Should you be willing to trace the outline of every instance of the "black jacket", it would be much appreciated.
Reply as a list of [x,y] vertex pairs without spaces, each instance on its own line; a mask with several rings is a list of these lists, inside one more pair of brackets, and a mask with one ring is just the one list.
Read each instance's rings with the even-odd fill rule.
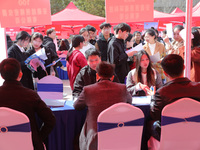
[[[96,83],[96,71],[90,68],[88,64],[87,66],[83,67],[80,71],[76,77],[74,84],[74,89],[72,93],[73,97],[74,98],[79,96],[83,89],[83,87],[88,85]],[[113,81],[115,82],[119,82],[119,81],[116,75],[115,76],[115,77]]]
[[107,41],[102,34],[101,34],[99,38],[99,40],[97,40],[97,44],[100,52],[101,54],[101,59],[102,61],[106,61],[107,59],[107,54],[108,44],[111,39],[113,35],[114,34],[110,34],[110,37]]
[[126,49],[125,44],[123,39],[119,39],[115,37],[113,37],[110,41],[108,45],[108,49],[107,58],[109,59],[107,59],[110,63],[115,64],[115,72],[117,76],[119,79],[120,83],[125,83],[125,79],[130,69],[128,63],[127,58],[128,60],[128,56],[125,51]]
[[8,58],[14,58],[18,60],[20,62],[21,68],[23,75],[21,80],[20,81],[24,87],[31,88],[29,89],[34,89],[32,76],[32,72],[28,69],[24,62],[28,57],[29,56],[25,53],[27,52],[23,52],[23,54],[16,44],[13,44],[8,50]]

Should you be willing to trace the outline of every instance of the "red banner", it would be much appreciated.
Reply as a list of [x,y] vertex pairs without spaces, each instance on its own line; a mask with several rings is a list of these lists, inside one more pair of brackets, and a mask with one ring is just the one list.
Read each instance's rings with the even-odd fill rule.
[[125,22],[129,23],[134,22],[139,22],[146,21],[144,22],[150,21],[148,22],[153,21],[153,15],[154,5],[154,1],[152,0],[106,0],[106,22],[113,23],[118,23]]
[[1,27],[5,28],[6,27],[12,27],[27,26],[31,26],[42,25],[51,24],[51,20],[50,1],[48,0],[1,0],[0,9],[0,19]]

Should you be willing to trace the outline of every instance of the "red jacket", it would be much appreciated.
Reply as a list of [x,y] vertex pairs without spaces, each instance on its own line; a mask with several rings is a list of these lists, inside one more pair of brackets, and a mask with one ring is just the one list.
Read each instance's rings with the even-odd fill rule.
[[72,54],[70,55],[66,65],[67,66],[67,70],[70,83],[71,88],[73,91],[73,85],[77,75],[81,69],[82,68],[87,65],[87,61],[84,55],[78,50],[73,50]]

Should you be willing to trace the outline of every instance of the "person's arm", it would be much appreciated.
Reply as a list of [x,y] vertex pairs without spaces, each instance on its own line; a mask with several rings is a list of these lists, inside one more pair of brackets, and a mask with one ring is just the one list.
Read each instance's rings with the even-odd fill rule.
[[41,100],[39,96],[38,97],[37,95],[38,99],[36,103],[35,101],[36,107],[35,109],[38,116],[43,122],[43,124],[40,129],[39,133],[41,138],[42,138],[43,141],[47,138],[50,133],[55,125],[56,121],[54,114],[52,112],[48,106],[47,108],[47,105]]
[[154,96],[152,96],[152,97],[150,105],[150,115],[153,120],[161,120],[161,113],[163,106],[162,108],[163,103],[162,99],[158,91],[157,90]]
[[82,91],[85,84],[84,81],[83,75],[81,71],[77,74],[74,84],[74,88],[72,92],[73,98],[74,101],[77,97],[78,99],[78,97]]
[[78,98],[74,103],[73,105],[76,110],[82,110],[86,108],[86,104],[85,101],[86,97],[84,96],[86,96],[85,92],[85,88],[83,88],[83,90],[80,94]]
[[140,82],[136,84],[133,80],[132,78],[133,74],[132,71],[130,71],[127,76],[126,84],[127,90],[132,96],[136,95],[137,90],[138,91],[141,91],[142,90],[140,85],[141,83]]
[[156,70],[156,90],[162,86],[163,85],[161,76]]

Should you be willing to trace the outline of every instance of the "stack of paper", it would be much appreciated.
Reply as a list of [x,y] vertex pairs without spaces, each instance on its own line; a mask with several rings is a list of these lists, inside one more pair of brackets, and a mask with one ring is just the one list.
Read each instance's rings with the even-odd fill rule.
[[60,99],[54,100],[56,99],[45,99],[44,102],[45,102],[47,106],[58,107],[63,107],[65,104],[66,100]]
[[150,104],[151,100],[151,96],[135,96],[137,97],[132,97],[132,104],[136,104],[141,105],[146,104]]

